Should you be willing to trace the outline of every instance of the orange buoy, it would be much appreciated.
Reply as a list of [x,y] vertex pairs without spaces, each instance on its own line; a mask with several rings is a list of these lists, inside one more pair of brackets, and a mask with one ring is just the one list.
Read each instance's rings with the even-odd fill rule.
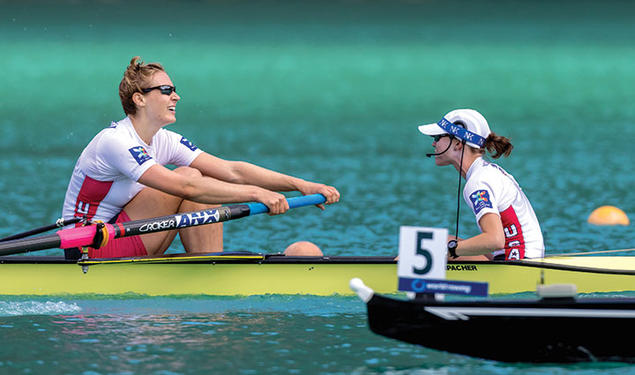
[[307,241],[298,241],[290,245],[285,249],[284,254],[290,256],[322,256],[323,254],[319,247],[311,242]]
[[625,212],[618,208],[613,206],[601,206],[593,211],[588,218],[588,223],[596,225],[624,225],[626,226],[630,224],[630,221],[628,217]]

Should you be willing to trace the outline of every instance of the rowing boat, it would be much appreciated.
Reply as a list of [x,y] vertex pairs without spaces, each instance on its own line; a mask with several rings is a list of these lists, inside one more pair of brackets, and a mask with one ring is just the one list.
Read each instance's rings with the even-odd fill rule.
[[[75,228],[62,229],[53,234],[36,237],[23,238],[50,228],[44,227],[0,240],[0,295],[109,295],[134,294],[154,296],[177,295],[252,295],[273,294],[352,295],[347,286],[350,279],[357,276],[372,281],[372,287],[380,293],[397,293],[397,262],[391,257],[328,256],[324,257],[292,257],[278,254],[240,253],[221,253],[106,259],[88,259],[86,253],[78,260],[68,260],[63,257],[23,256],[6,256],[51,248],[99,247],[117,238],[222,222],[267,212],[268,208],[263,203],[247,203],[200,211],[112,224],[97,223]],[[540,283],[575,283],[582,293],[631,291],[635,289],[635,257],[622,256],[602,257],[576,257],[571,256],[519,261],[448,262],[447,279],[488,282],[491,294],[517,293],[531,291]],[[325,196],[315,194],[287,199],[290,208],[325,203]]]
[[376,334],[438,350],[507,362],[563,362],[608,361],[635,362],[635,348],[614,337],[615,333],[626,331],[635,324],[635,298],[575,298],[575,294],[547,296],[540,299],[524,299],[460,301],[441,301],[430,297],[412,300],[395,299],[377,294],[358,279],[352,279],[350,285],[366,304],[369,328]]
[[[0,295],[113,295],[132,294],[154,296],[187,295],[238,296],[272,294],[353,295],[347,284],[351,278],[358,277],[369,281],[369,286],[379,293],[388,294],[397,293],[397,265],[394,257],[340,256],[305,257],[286,256],[282,254],[234,253],[227,252],[197,255],[177,254],[161,257],[150,257],[74,260],[69,260],[56,256],[0,256]],[[542,283],[575,283],[580,293],[635,291],[635,256],[563,256],[538,260],[467,262],[448,261],[446,278],[453,280],[488,282],[490,294],[505,294],[535,291],[536,285]]]

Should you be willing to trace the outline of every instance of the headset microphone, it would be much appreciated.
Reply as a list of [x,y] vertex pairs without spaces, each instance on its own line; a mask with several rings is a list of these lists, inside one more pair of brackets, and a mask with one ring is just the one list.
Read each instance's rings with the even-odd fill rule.
[[439,153],[428,153],[427,152],[426,157],[429,157],[441,155],[448,151],[452,144],[451,140],[448,144],[448,147],[443,151]]

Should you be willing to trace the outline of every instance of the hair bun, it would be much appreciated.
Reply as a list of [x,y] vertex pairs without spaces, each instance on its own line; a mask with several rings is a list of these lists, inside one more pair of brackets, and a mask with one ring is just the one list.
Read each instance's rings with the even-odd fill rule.
[[130,62],[130,67],[131,67],[135,70],[140,70],[142,65],[143,65],[143,61],[142,61],[140,56],[136,56],[132,58]]

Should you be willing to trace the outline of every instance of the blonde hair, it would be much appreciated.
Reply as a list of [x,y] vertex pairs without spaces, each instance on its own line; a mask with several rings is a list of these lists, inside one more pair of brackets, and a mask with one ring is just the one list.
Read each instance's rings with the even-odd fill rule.
[[135,104],[132,98],[134,93],[139,92],[149,84],[154,73],[161,71],[166,72],[160,63],[144,63],[139,56],[135,56],[131,60],[129,65],[124,73],[123,77],[119,85],[119,94],[123,109],[126,115],[135,114],[137,109]]

